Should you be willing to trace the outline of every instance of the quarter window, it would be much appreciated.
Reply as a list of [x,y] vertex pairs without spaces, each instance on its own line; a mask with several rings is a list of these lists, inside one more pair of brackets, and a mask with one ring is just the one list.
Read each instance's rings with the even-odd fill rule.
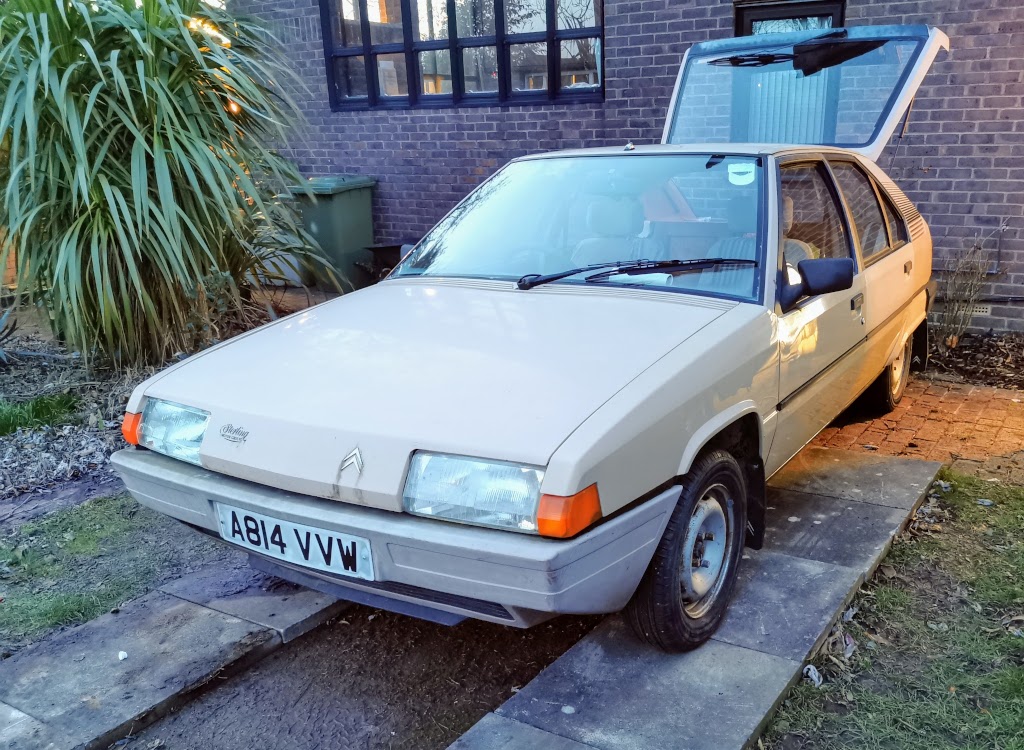
[[380,107],[441,106],[558,100],[593,101],[603,99],[603,0],[320,0],[331,102],[334,109],[362,109]]
[[783,167],[781,173],[782,204],[783,260],[789,276],[801,260],[821,258],[850,258],[850,248],[839,208],[833,193],[829,188],[829,180],[821,164],[804,164],[790,167]]
[[873,184],[859,168],[848,162],[832,163],[832,168],[842,192],[859,240],[862,256],[866,263],[889,248],[886,224]]
[[890,241],[893,248],[897,248],[909,241],[909,235],[904,221],[896,211],[887,197],[883,193],[883,205],[886,217],[886,221],[889,229]]

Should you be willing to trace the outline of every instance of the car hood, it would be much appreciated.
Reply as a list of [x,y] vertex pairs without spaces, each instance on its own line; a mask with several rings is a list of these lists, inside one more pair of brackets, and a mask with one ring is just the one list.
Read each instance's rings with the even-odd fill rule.
[[510,283],[396,279],[325,303],[198,355],[141,386],[133,401],[136,408],[142,394],[207,409],[212,415],[201,449],[202,464],[211,470],[295,492],[393,510],[401,510],[401,491],[409,458],[414,450],[429,450],[544,466],[555,450],[586,418],[651,364],[737,303],[674,293],[560,284],[520,292]]

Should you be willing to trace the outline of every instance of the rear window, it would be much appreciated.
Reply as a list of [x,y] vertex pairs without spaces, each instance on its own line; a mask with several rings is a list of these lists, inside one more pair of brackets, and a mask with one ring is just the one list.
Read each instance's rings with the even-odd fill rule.
[[667,142],[674,143],[713,143],[736,142],[819,144],[853,148],[869,145],[876,137],[909,70],[923,44],[919,39],[863,39],[813,41],[734,53],[719,52],[689,59]]

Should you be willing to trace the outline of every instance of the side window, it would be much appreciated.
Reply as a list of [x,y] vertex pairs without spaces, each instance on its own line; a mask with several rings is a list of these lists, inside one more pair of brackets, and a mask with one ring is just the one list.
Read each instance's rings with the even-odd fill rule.
[[782,252],[785,266],[795,269],[800,260],[822,258],[845,258],[851,255],[839,207],[831,190],[823,166],[815,164],[803,164],[790,167],[783,167],[781,171],[781,196],[783,240]]
[[832,163],[832,168],[844,197],[860,242],[862,254],[866,263],[889,247],[885,218],[879,205],[873,184],[865,174],[854,164],[847,162]]
[[886,221],[889,229],[890,239],[893,248],[898,248],[909,241],[909,235],[904,221],[896,211],[887,197],[882,192]]

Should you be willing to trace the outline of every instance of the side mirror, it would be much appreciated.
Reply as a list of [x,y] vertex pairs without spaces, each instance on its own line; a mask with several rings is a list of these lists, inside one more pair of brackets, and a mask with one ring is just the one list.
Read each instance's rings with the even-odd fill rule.
[[821,258],[802,260],[796,265],[801,279],[800,283],[794,284],[786,283],[785,274],[780,274],[780,303],[784,313],[793,308],[800,299],[806,296],[815,296],[852,288],[855,268],[853,258]]

